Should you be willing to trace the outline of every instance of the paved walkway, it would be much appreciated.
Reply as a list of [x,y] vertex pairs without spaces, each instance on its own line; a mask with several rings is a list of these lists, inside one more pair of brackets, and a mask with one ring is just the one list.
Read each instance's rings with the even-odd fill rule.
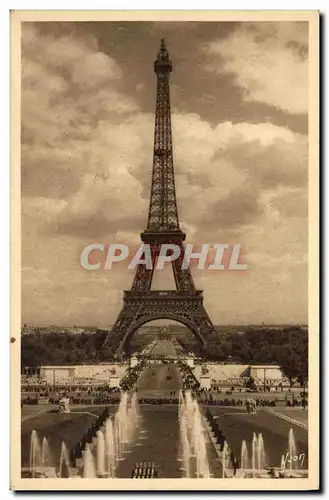
[[144,397],[165,396],[169,396],[175,394],[177,396],[182,383],[177,365],[173,363],[174,364],[147,364],[138,382],[137,389],[139,396]]
[[294,418],[288,414],[287,413],[283,413],[276,410],[267,409],[265,410],[288,422],[292,423],[292,424],[302,428],[308,430],[308,425],[307,423],[302,421],[299,419]]

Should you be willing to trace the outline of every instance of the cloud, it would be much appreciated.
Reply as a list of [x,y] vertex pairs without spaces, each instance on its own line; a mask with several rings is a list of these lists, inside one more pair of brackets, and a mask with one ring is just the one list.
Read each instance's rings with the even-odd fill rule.
[[[307,142],[305,137],[267,123],[259,125],[223,123],[213,127],[196,115],[173,115],[174,154],[177,192],[181,219],[186,225],[200,228],[215,227],[215,231],[252,223],[263,212],[259,202],[261,191],[283,185],[298,186],[307,183]],[[99,122],[90,136],[88,159],[88,171],[82,172],[76,183],[79,187],[69,193],[62,211],[55,212],[53,221],[61,233],[84,237],[114,235],[122,228],[138,232],[145,227],[151,183],[153,121],[151,116],[138,113],[133,117],[129,116],[118,125],[110,122]],[[79,170],[79,155],[75,155],[70,162],[74,173]]]
[[234,74],[236,83],[244,90],[244,101],[252,101],[265,103],[282,109],[290,113],[308,113],[308,24],[304,22],[261,22],[257,23],[241,23],[240,28],[235,30],[226,38],[211,42],[204,48],[212,61],[206,66],[209,71],[220,73],[224,72]]
[[[264,190],[272,190],[287,185],[292,188],[306,185],[308,172],[308,147],[306,138],[287,129],[267,123],[252,124],[242,123],[234,125],[228,121],[213,127],[195,115],[174,115],[173,126],[176,147],[175,150],[177,187],[183,220],[189,225],[195,225],[205,231],[209,226],[214,238],[224,229],[232,229],[256,222],[263,210],[260,200]],[[302,200],[304,206],[307,200]]]
[[306,187],[301,187],[281,186],[281,188],[275,192],[272,196],[269,201],[269,207],[277,213],[281,215],[286,218],[298,218],[303,219],[307,222],[308,214],[308,191]]
[[114,59],[98,51],[96,42],[77,40],[71,37],[64,36],[57,38],[50,34],[44,35],[33,24],[25,23],[22,30],[22,155],[23,195],[31,196],[44,194],[57,197],[75,191],[83,175],[89,170],[96,125],[109,119],[116,120],[139,109],[137,103],[131,98],[120,92],[120,80],[123,75],[119,66]]

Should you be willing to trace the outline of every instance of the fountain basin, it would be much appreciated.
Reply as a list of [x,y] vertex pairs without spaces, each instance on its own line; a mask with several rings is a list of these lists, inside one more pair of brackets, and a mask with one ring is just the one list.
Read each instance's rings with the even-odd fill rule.
[[248,469],[238,469],[234,477],[238,479],[244,478],[271,479],[277,478],[281,479],[302,478],[308,478],[308,470],[300,469],[302,470],[292,470],[294,471],[286,470],[275,469],[275,473],[274,477],[271,473],[271,470],[265,469],[258,470]]

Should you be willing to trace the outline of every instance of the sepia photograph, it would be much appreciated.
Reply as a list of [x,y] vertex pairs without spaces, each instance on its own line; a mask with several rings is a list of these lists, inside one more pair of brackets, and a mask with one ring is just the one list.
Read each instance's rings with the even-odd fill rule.
[[11,485],[12,490],[317,490],[319,486],[319,449],[318,188],[318,30],[319,14],[315,11],[186,12],[14,11],[11,18],[12,42],[12,192]]

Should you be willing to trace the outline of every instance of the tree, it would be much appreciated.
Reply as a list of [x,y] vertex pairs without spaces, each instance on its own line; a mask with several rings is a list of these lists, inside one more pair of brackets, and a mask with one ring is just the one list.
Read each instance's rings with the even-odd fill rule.
[[282,371],[287,377],[292,385],[293,379],[296,379],[302,387],[305,387],[308,379],[308,333],[302,329],[297,337],[296,332],[287,331],[286,343],[277,349],[277,359]]
[[219,343],[212,343],[207,346],[207,347],[204,354],[205,354],[206,359],[207,359],[211,361],[222,361],[226,359],[226,357],[223,352]]

